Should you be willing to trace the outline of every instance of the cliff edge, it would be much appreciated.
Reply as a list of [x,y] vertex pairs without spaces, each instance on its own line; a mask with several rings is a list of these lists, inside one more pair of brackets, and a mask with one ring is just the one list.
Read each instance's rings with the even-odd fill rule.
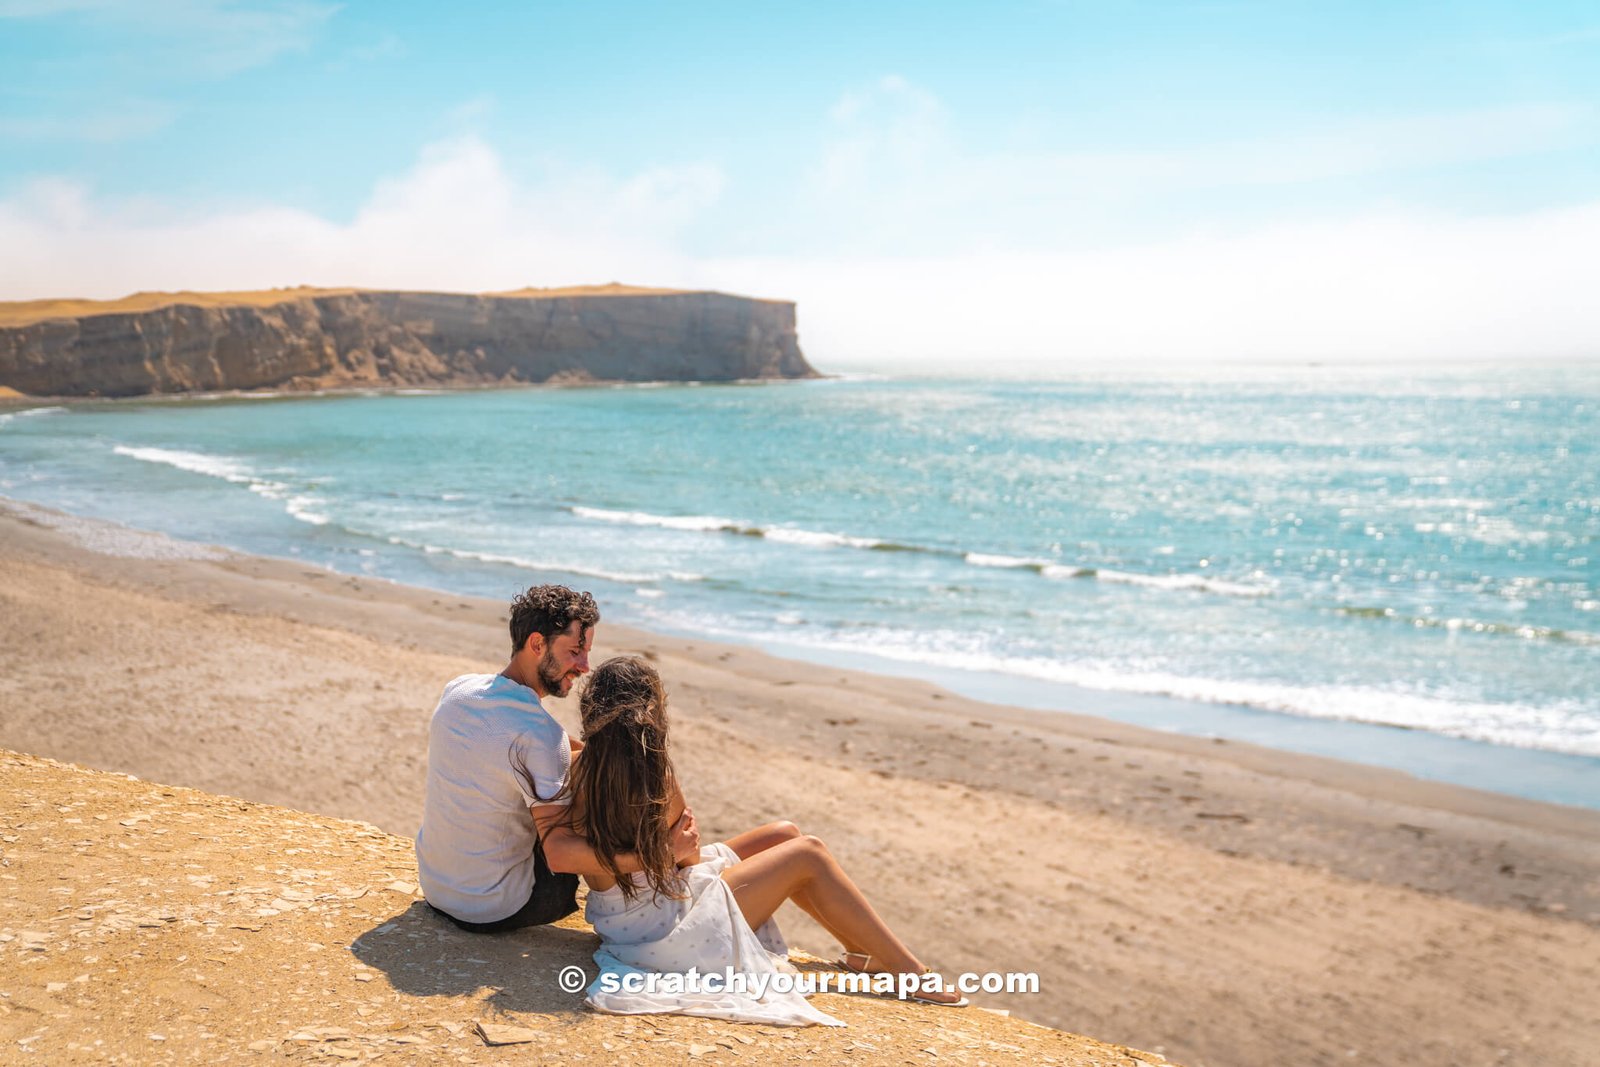
[[565,966],[594,970],[595,935],[576,916],[551,927],[493,936],[467,934],[434,917],[418,896],[411,843],[372,827],[140,780],[0,750],[0,1054],[0,1060],[58,1064],[100,1062],[221,1063],[267,1059],[485,1063],[573,1061],[660,1063],[938,1062],[1126,1067],[1163,1064],[1163,1058],[1015,1020],[980,1008],[948,1009],[861,996],[819,995],[818,1005],[847,1022],[846,1028],[777,1028],[673,1016],[607,1016],[590,1011],[556,982]]
[[293,289],[246,293],[142,293],[117,301],[36,301],[0,304],[0,386],[37,396],[129,396],[200,391],[610,381],[709,381],[817,377],[798,347],[794,304],[707,292],[650,289],[613,285],[470,295],[342,289]]

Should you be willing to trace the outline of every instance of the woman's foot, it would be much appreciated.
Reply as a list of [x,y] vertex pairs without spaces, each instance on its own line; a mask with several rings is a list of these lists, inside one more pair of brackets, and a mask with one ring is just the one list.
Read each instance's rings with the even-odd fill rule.
[[840,969],[855,973],[876,973],[871,966],[872,957],[869,953],[846,951],[834,964]]
[[[936,992],[919,989],[908,994],[908,999],[924,1003],[950,1007],[967,1007],[970,1001],[956,993],[941,990]],[[872,956],[866,953],[846,951],[834,964],[841,969],[852,973],[869,974],[890,973],[872,967]],[[926,969],[918,975],[929,973]]]

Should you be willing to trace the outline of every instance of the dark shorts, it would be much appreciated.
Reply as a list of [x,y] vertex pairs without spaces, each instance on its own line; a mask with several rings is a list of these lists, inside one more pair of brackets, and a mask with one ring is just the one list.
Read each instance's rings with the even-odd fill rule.
[[493,922],[479,923],[462,920],[429,904],[430,908],[463,930],[479,933],[493,933],[552,923],[577,911],[576,894],[578,875],[553,872],[549,869],[541,842],[536,841],[533,853],[535,867],[533,884],[528,900],[518,911],[507,917]]

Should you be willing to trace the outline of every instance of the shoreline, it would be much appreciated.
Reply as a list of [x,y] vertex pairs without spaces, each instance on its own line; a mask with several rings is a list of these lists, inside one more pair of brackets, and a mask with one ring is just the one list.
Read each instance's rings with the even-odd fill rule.
[[450,382],[427,384],[390,384],[302,387],[285,385],[264,389],[240,389],[96,396],[41,394],[26,394],[0,386],[0,411],[38,407],[62,407],[156,403],[263,401],[281,399],[338,398],[371,396],[422,395],[500,391],[557,390],[727,386],[731,387],[760,386],[839,380],[843,375],[820,372],[813,378],[780,378],[758,377],[731,379],[638,380],[595,378],[515,382]]
[[[1225,741],[1283,755],[1303,756],[1397,773],[1417,782],[1429,782],[1552,805],[1600,812],[1600,757],[1504,745],[1388,723],[1305,715],[1244,704],[1199,701],[1166,694],[1099,690],[1017,676],[890,659],[866,653],[851,656],[829,650],[762,642],[751,645],[778,658],[797,659],[934,685],[985,704],[1081,717],[1130,726],[1156,735]],[[992,700],[978,693],[985,686],[995,694]]]
[[[770,818],[791,818],[824,838],[903,937],[941,971],[1035,971],[1042,994],[984,1001],[1044,1023],[1150,1049],[1185,1063],[1347,1063],[1350,1049],[1376,1061],[1405,1046],[1413,1063],[1578,1062],[1592,1037],[1600,955],[1600,813],[1448,785],[1357,764],[1150,730],[1105,719],[976,702],[929,683],[776,658],[752,648],[601,623],[596,658],[626,650],[655,658],[672,696],[676,760],[706,835],[714,839]],[[445,679],[504,664],[503,604],[188,543],[0,500],[5,696],[0,746],[411,832],[419,811],[427,713]],[[825,955],[826,935],[786,911],[791,942]],[[551,708],[571,729],[570,699]]]
[[[678,655],[714,656],[723,663],[737,658],[743,670],[786,675],[825,672],[839,684],[867,688],[887,698],[902,699],[919,692],[918,710],[953,717],[980,713],[994,723],[1046,734],[1096,739],[1158,751],[1170,756],[1216,759],[1252,772],[1302,780],[1330,788],[1370,794],[1375,799],[1411,803],[1528,827],[1561,826],[1600,837],[1600,810],[1418,776],[1400,768],[1199,733],[1158,728],[1088,711],[984,700],[913,672],[923,665],[881,660],[882,667],[905,666],[904,674],[803,657],[717,637],[655,630],[603,618],[601,646],[671,651]],[[356,575],[309,561],[255,554],[71,513],[0,495],[0,533],[7,532],[25,511],[42,512],[78,532],[65,534],[66,540],[89,533],[90,543],[104,548],[124,535],[139,545],[135,553],[154,551],[171,559],[244,563],[248,573],[281,581],[298,581],[309,568],[378,599],[386,590],[392,599],[416,610],[424,599],[435,605],[447,597],[479,618],[504,610],[499,600],[412,584],[380,576]],[[1313,724],[1368,726],[1375,730],[1457,740],[1397,726],[1308,719]],[[1247,712],[1300,721],[1293,716],[1240,705]],[[1158,695],[1148,699],[1177,705],[1210,706]],[[976,680],[1003,676],[952,669],[946,675],[964,674]],[[1070,687],[1039,683],[1043,688],[1066,689]],[[1486,742],[1461,742],[1491,748]],[[1543,754],[1580,760],[1585,757]]]
[[[1091,689],[1062,682],[985,670],[941,666],[921,661],[729,634],[707,634],[627,622],[638,630],[759,651],[778,659],[804,662],[822,670],[841,670],[936,687],[983,705],[1025,709],[1047,715],[1073,714],[1140,728],[1162,736],[1178,736],[1256,746],[1284,756],[1316,757],[1396,772],[1413,779],[1533,801],[1600,812],[1600,757],[1500,744],[1389,723],[1303,714],[1247,704],[1206,701],[1163,693]],[[67,398],[63,405],[303,399],[317,394],[276,392],[262,395],[221,394],[93,399]],[[408,577],[383,577],[330,568],[330,573],[386,581],[447,596],[469,596],[438,585],[413,585]],[[500,388],[512,390],[581,387],[537,383],[424,391],[442,393]],[[416,392],[408,389],[327,391],[329,397]],[[326,563],[281,556],[261,556],[294,565],[325,567]],[[583,388],[651,388],[650,383],[620,383],[609,385],[582,384]],[[0,495],[0,505],[50,508]],[[711,385],[765,385],[765,379]]]

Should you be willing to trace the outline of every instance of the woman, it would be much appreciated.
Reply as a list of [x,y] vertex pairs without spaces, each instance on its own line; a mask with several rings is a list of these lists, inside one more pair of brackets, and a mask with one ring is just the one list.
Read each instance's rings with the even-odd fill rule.
[[[584,746],[569,775],[567,826],[592,846],[600,868],[583,873],[590,889],[585,915],[604,941],[596,957],[604,973],[618,976],[635,971],[724,973],[724,967],[748,976],[776,973],[788,954],[772,917],[784,900],[794,900],[847,949],[841,965],[853,971],[920,976],[928,970],[890,930],[819,839],[801,833],[792,823],[771,823],[702,850],[700,862],[679,867],[669,846],[669,833],[686,808],[667,749],[666,695],[657,672],[641,659],[618,656],[594,671],[580,700]],[[591,1005],[610,1011],[673,1011],[794,1024],[839,1024],[798,997],[712,995],[652,997],[606,991],[598,978],[588,994]],[[948,993],[918,992],[913,999],[960,1007],[966,1000]],[[617,857],[628,854],[641,869],[632,875],[620,873]]]

